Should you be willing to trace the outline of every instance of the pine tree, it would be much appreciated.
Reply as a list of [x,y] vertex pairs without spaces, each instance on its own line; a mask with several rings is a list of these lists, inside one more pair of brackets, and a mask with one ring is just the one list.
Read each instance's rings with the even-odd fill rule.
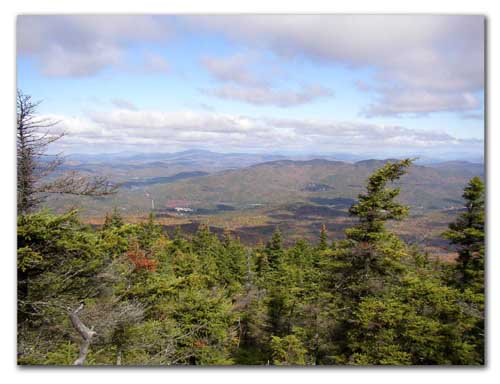
[[388,187],[388,184],[394,182],[400,178],[411,164],[412,160],[408,159],[393,163],[389,162],[374,172],[368,179],[367,192],[359,195],[359,201],[350,208],[350,214],[358,218],[358,223],[353,227],[345,230],[347,240],[337,241],[335,249],[330,250],[323,267],[325,271],[323,279],[325,288],[331,295],[330,304],[324,307],[327,315],[332,318],[335,323],[331,336],[334,340],[327,357],[330,363],[346,364],[366,338],[362,333],[353,338],[348,336],[356,330],[352,321],[363,302],[373,297],[378,297],[393,286],[399,284],[406,268],[402,260],[408,256],[406,244],[384,226],[388,220],[401,220],[408,212],[408,208],[395,201],[401,189]]
[[177,225],[174,230],[173,237],[173,243],[176,248],[183,248],[183,247],[185,244],[185,242],[182,235],[182,230],[180,226],[178,225]]
[[485,238],[484,227],[484,185],[482,181],[479,177],[473,177],[465,188],[463,195],[466,211],[457,218],[457,220],[449,225],[449,230],[444,233],[444,237],[457,246],[459,256],[457,261],[458,285],[463,289],[467,287],[471,287],[477,292],[482,292],[484,287],[484,242]]
[[[84,301],[91,300],[100,294],[103,287],[99,280],[99,274],[103,269],[105,262],[104,249],[100,237],[79,222],[76,211],[58,216],[43,211],[36,214],[18,216],[17,246],[18,245],[18,325],[20,338],[18,342],[18,358],[20,364],[44,364],[48,353],[52,352],[62,343],[67,342],[66,335],[74,331],[68,323],[68,308],[72,308],[69,314],[79,321],[75,307],[82,306]],[[69,359],[74,361],[78,354],[72,354]],[[28,337],[33,331],[36,337]]]
[[148,219],[145,223],[141,223],[138,229],[137,234],[139,245],[148,253],[152,252],[154,244],[163,236],[162,226],[156,222],[154,212],[149,212]]
[[124,225],[124,221],[123,218],[118,211],[116,207],[115,207],[112,212],[111,214],[107,213],[106,212],[105,220],[103,225],[103,229],[118,228]]
[[358,203],[353,205],[349,210],[350,214],[357,217],[359,221],[355,226],[346,230],[347,243],[334,252],[337,256],[336,261],[344,262],[343,274],[347,284],[360,295],[382,289],[386,278],[397,279],[402,270],[401,259],[407,255],[407,248],[404,242],[386,229],[385,225],[388,220],[402,220],[408,213],[409,208],[395,201],[400,192],[400,187],[388,188],[386,184],[397,181],[412,163],[410,158],[392,163],[388,163],[374,172],[368,181],[366,194],[360,194]]
[[349,213],[359,219],[359,223],[353,228],[349,229],[346,233],[348,238],[356,241],[363,241],[372,242],[378,240],[386,232],[384,224],[389,220],[400,220],[406,217],[408,213],[408,207],[400,204],[395,201],[400,192],[400,188],[387,188],[387,184],[398,180],[412,163],[411,158],[393,163],[388,163],[379,169],[369,178],[367,188],[367,193],[358,195],[359,202],[349,209]]
[[453,275],[450,284],[461,291],[463,296],[460,301],[463,310],[467,315],[467,319],[474,325],[468,327],[466,342],[472,346],[474,351],[479,357],[474,360],[470,359],[471,363],[478,364],[484,364],[484,341],[485,337],[484,328],[484,261],[485,243],[484,220],[484,182],[478,177],[473,177],[464,190],[463,197],[465,201],[465,212],[460,215],[455,222],[449,225],[449,230],[444,233],[444,237],[458,247],[458,257],[457,262],[453,269]]
[[217,263],[217,260],[223,249],[222,245],[216,235],[210,231],[208,224],[200,224],[192,240],[192,248],[199,258],[201,267],[207,280],[214,284],[221,279]]
[[276,269],[280,264],[283,253],[283,245],[282,236],[280,230],[277,225],[270,241],[266,245],[265,251],[268,257],[268,262],[271,269]]
[[318,248],[322,251],[326,250],[328,247],[328,235],[327,230],[325,225],[323,224],[321,228],[320,236],[320,240]]
[[266,274],[269,270],[269,263],[268,256],[267,252],[259,250],[257,251],[256,252],[256,271],[260,277],[261,277]]
[[298,338],[294,335],[288,335],[288,336],[281,338],[277,336],[272,336],[271,343],[272,355],[273,361],[273,365],[305,365],[306,361],[305,357],[307,351],[303,346]]
[[470,365],[483,363],[482,341],[473,334],[477,321],[463,295],[456,289],[444,285],[437,274],[433,275],[429,269],[422,269],[418,271],[409,271],[403,276],[400,284],[389,286],[381,295],[373,295],[363,298],[350,318],[350,326],[347,334],[350,353],[347,363],[359,365],[409,365],[463,364]]

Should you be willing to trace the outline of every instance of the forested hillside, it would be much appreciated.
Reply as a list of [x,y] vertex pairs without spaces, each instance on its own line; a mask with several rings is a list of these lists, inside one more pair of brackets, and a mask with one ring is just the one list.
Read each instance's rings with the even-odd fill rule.
[[473,177],[464,188],[463,208],[442,236],[457,248],[457,260],[443,264],[415,246],[410,246],[388,228],[387,223],[406,220],[409,208],[397,199],[401,189],[394,185],[412,165],[410,159],[380,164],[348,210],[355,221],[342,239],[333,241],[324,227],[314,243],[299,238],[292,246],[286,246],[278,226],[269,242],[252,247],[244,246],[229,230],[219,237],[202,224],[192,237],[178,230],[168,237],[152,213],[148,222],[140,224],[127,223],[118,211],[108,212],[103,227],[95,228],[82,224],[75,210],[57,216],[45,210],[21,211],[18,218],[18,363],[24,365],[174,365],[179,364],[202,365],[250,364],[263,365],[400,365],[445,364],[472,365],[484,364],[484,187],[480,177]]
[[[354,224],[353,218],[349,217],[348,210],[363,190],[366,179],[377,169],[390,160],[364,160],[353,163],[322,158],[303,160],[284,159],[259,163],[247,166],[248,162],[265,160],[255,155],[243,154],[221,154],[205,151],[187,151],[174,154],[156,154],[127,157],[117,159],[83,158],[78,165],[65,163],[53,176],[66,171],[81,172],[89,176],[109,176],[112,181],[120,183],[117,193],[107,197],[60,194],[50,195],[43,205],[60,214],[76,208],[83,222],[101,226],[104,220],[103,213],[117,209],[127,222],[145,222],[152,207],[158,222],[171,236],[178,225],[190,237],[201,224],[209,224],[213,232],[220,234],[227,228],[246,245],[253,246],[269,240],[276,226],[280,228],[286,246],[293,245],[295,241],[302,239],[314,242],[322,226],[326,226],[332,239],[341,239],[345,229]],[[410,207],[410,215],[403,225],[391,223],[393,230],[406,241],[420,246],[435,257],[453,259],[454,250],[440,235],[460,211],[463,186],[474,176],[484,176],[483,164],[456,161],[422,165],[414,164],[396,184],[402,188],[397,200]],[[225,170],[215,170],[210,166],[216,159],[218,167],[226,167]]]
[[[201,214],[209,210],[213,213],[225,213],[219,206],[238,211],[263,208],[271,209],[297,203],[316,205],[322,205],[332,199],[355,199],[362,190],[364,182],[373,171],[389,160],[365,160],[354,163],[315,158],[303,161],[284,159],[273,161],[264,161],[247,166],[249,161],[258,161],[259,157],[241,154],[246,162],[238,161],[234,156],[212,153],[203,155],[204,163],[196,156],[190,152],[157,162],[118,161],[81,163],[77,165],[64,164],[58,172],[77,171],[90,175],[107,176],[121,187],[115,196],[105,199],[76,196],[60,196],[47,202],[48,207],[60,212],[72,207],[80,207],[85,217],[102,216],[102,211],[118,207],[124,215],[142,214],[151,208],[151,199],[154,199],[157,213],[162,213],[173,207],[188,207]],[[412,207],[414,213],[419,213],[459,206],[462,187],[473,176],[484,176],[483,164],[464,162],[446,162],[427,165],[414,165],[399,182],[404,187],[400,196],[402,202]],[[217,168],[210,167],[214,159],[218,159]]]

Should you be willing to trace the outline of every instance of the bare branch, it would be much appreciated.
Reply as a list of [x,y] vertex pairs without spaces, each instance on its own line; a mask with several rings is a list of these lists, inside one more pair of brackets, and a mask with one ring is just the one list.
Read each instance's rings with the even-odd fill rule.
[[60,123],[49,118],[44,118],[37,115],[37,109],[42,101],[33,101],[30,96],[24,94],[18,89],[17,98],[17,185],[18,213],[22,214],[31,212],[43,201],[46,193],[56,193],[89,196],[104,196],[116,193],[118,186],[111,183],[104,177],[87,177],[74,172],[66,174],[52,181],[45,181],[46,177],[56,170],[64,161],[59,155],[46,155],[48,146],[63,137],[65,133],[55,133],[49,129]]
[[96,333],[92,328],[90,329],[82,322],[78,316],[78,313],[83,309],[84,305],[82,303],[77,309],[69,311],[69,316],[73,326],[79,333],[83,340],[80,346],[79,357],[75,360],[74,365],[82,365],[85,361],[92,339],[96,334]]
[[37,190],[40,192],[49,193],[67,194],[89,196],[104,196],[116,193],[118,189],[118,185],[109,182],[107,178],[99,176],[95,177],[88,177],[75,172],[70,172],[51,182],[43,185]]

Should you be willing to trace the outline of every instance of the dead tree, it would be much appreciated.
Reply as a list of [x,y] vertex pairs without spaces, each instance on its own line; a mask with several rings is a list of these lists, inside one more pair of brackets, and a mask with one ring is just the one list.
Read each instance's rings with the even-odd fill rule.
[[91,327],[90,329],[79,319],[78,313],[83,309],[84,305],[82,303],[77,309],[69,311],[69,316],[73,326],[78,332],[83,339],[80,345],[79,356],[72,365],[83,365],[87,356],[92,339],[96,334]]
[[17,95],[17,185],[18,213],[26,213],[30,211],[41,202],[41,198],[37,192],[38,185],[41,180],[61,164],[60,158],[56,156],[51,160],[45,156],[47,147],[53,142],[61,138],[64,134],[51,134],[49,128],[57,124],[57,122],[49,119],[37,117],[36,111],[41,102],[33,102],[30,96],[24,94],[18,90]]
[[90,178],[73,173],[69,173],[49,182],[46,178],[61,165],[63,161],[59,155],[48,155],[47,151],[50,144],[62,138],[65,133],[54,133],[49,129],[55,126],[58,122],[48,118],[42,118],[37,115],[37,109],[41,102],[32,101],[31,96],[23,94],[21,90],[17,90],[17,188],[18,214],[24,214],[32,212],[43,200],[48,193],[59,193],[79,195],[98,196],[108,195],[116,192],[117,187],[108,182],[106,178],[100,177]]

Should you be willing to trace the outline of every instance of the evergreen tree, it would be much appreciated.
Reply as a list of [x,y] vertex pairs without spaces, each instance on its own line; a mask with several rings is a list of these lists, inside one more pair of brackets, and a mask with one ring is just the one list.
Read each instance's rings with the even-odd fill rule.
[[318,246],[319,250],[323,251],[327,249],[328,247],[328,235],[327,230],[325,225],[323,224],[321,228],[319,245]]
[[[82,225],[74,212],[58,216],[43,212],[18,217],[19,363],[68,365],[77,362],[93,365],[248,364],[300,365],[309,364],[354,364],[359,365],[484,364],[484,186],[479,178],[473,178],[465,189],[466,209],[445,234],[458,248],[460,258],[451,267],[455,279],[446,280],[443,263],[433,262],[415,246],[409,246],[386,227],[388,220],[402,220],[409,210],[396,201],[400,189],[389,185],[402,177],[411,160],[383,165],[368,180],[367,190],[349,210],[359,221],[346,231],[346,239],[336,241],[329,248],[326,227],[322,227],[318,246],[312,246],[304,239],[297,239],[293,247],[285,247],[278,227],[266,246],[246,247],[226,230],[221,240],[205,225],[200,225],[192,239],[184,238],[177,226],[172,242],[164,235],[153,214],[142,224],[126,224],[116,211],[106,216],[105,225],[98,229]],[[92,337],[86,339],[80,330]]]
[[216,260],[219,273],[219,277],[221,282],[226,285],[231,292],[236,291],[241,288],[247,274],[248,266],[247,257],[247,253],[245,249],[238,239],[233,238],[229,231],[225,231],[223,235],[222,246],[220,253]]
[[307,351],[302,345],[299,339],[294,335],[288,335],[287,337],[281,338],[277,336],[272,337],[271,343],[273,362],[274,365],[305,365],[306,363],[305,356]]
[[[105,254],[100,237],[79,222],[75,210],[64,215],[56,216],[43,211],[32,215],[19,215],[18,220],[18,232],[17,236],[18,252],[18,327],[20,337],[18,341],[18,356],[20,364],[45,364],[49,353],[55,352],[62,344],[67,343],[66,334],[75,332],[69,323],[68,313],[78,318],[75,311],[79,304],[92,300],[103,292],[103,283],[98,276],[105,266]],[[70,354],[70,365],[76,358],[78,354]]]
[[257,250],[256,251],[256,271],[259,276],[259,277],[263,277],[269,270],[269,265],[268,254],[267,252],[260,249],[259,249]]
[[468,341],[474,346],[474,350],[479,357],[480,364],[484,362],[484,263],[485,242],[484,221],[484,182],[478,177],[473,177],[464,190],[463,197],[465,201],[465,212],[460,215],[455,222],[449,225],[449,230],[444,233],[445,237],[458,248],[458,258],[453,270],[451,285],[460,289],[464,293],[460,301],[467,312],[469,319],[473,319],[473,326],[469,327]]
[[332,331],[324,331],[333,347],[326,359],[332,363],[343,364],[348,363],[351,355],[355,352],[359,343],[363,343],[363,335],[359,333],[357,338],[353,339],[348,337],[355,326],[352,321],[358,308],[365,299],[382,295],[391,287],[400,283],[405,270],[403,259],[408,256],[407,248],[404,242],[386,229],[385,225],[388,220],[400,220],[406,216],[408,208],[395,201],[401,189],[388,187],[388,184],[394,182],[400,178],[411,164],[411,159],[394,162],[390,162],[375,171],[368,179],[367,192],[359,195],[359,201],[350,208],[349,213],[358,218],[358,222],[354,227],[346,229],[346,240],[337,242],[335,249],[330,250],[324,264],[325,273],[323,276],[325,288],[330,292],[330,304],[323,309],[335,319]]
[[266,245],[265,251],[266,251],[268,262],[271,269],[277,269],[283,255],[283,245],[282,236],[280,230],[277,225],[270,240]]
[[358,195],[358,203],[353,205],[348,212],[359,219],[359,223],[353,228],[346,231],[347,238],[360,242],[373,242],[383,237],[386,231],[384,224],[389,220],[400,220],[406,217],[408,213],[408,207],[402,205],[395,201],[400,192],[400,188],[387,188],[387,184],[396,181],[405,173],[407,168],[411,165],[412,160],[407,159],[392,163],[390,162],[374,172],[368,180],[367,189],[367,193]]
[[141,246],[145,248],[146,250],[151,251],[153,246],[158,239],[163,235],[162,226],[158,224],[157,225],[154,212],[151,211],[148,216],[148,220],[144,223],[141,224],[139,234],[139,239]]
[[112,228],[118,228],[124,225],[124,221],[123,218],[118,211],[116,207],[115,207],[110,215],[108,212],[105,217],[105,222],[104,220],[103,228],[104,230]]
[[208,224],[200,224],[192,240],[192,250],[199,257],[201,270],[202,270],[205,278],[212,285],[214,285],[222,280],[222,276],[219,274],[218,261],[219,256],[222,252],[223,247],[216,235],[210,231]]
[[178,224],[175,228],[173,236],[173,244],[178,248],[185,248],[186,244],[186,241],[183,239],[182,230],[181,228]]
[[477,292],[482,292],[484,285],[484,242],[485,238],[484,227],[484,185],[482,181],[479,177],[473,177],[464,190],[463,197],[465,201],[465,212],[459,216],[455,222],[449,225],[449,230],[444,233],[444,237],[450,240],[450,242],[458,247],[457,273],[458,285],[463,289],[468,287],[472,288]]
[[402,220],[408,213],[408,208],[394,200],[400,194],[400,188],[389,188],[386,184],[397,181],[412,163],[411,159],[407,159],[392,163],[390,162],[377,170],[369,177],[367,185],[367,193],[359,195],[359,201],[349,209],[350,214],[357,217],[359,221],[354,227],[345,230],[347,240],[333,252],[335,256],[333,262],[334,269],[339,269],[342,275],[337,277],[344,280],[343,286],[353,295],[352,299],[376,292],[384,288],[390,280],[397,281],[404,268],[401,262],[402,258],[407,257],[407,248],[404,242],[386,229],[385,225],[388,220]]

